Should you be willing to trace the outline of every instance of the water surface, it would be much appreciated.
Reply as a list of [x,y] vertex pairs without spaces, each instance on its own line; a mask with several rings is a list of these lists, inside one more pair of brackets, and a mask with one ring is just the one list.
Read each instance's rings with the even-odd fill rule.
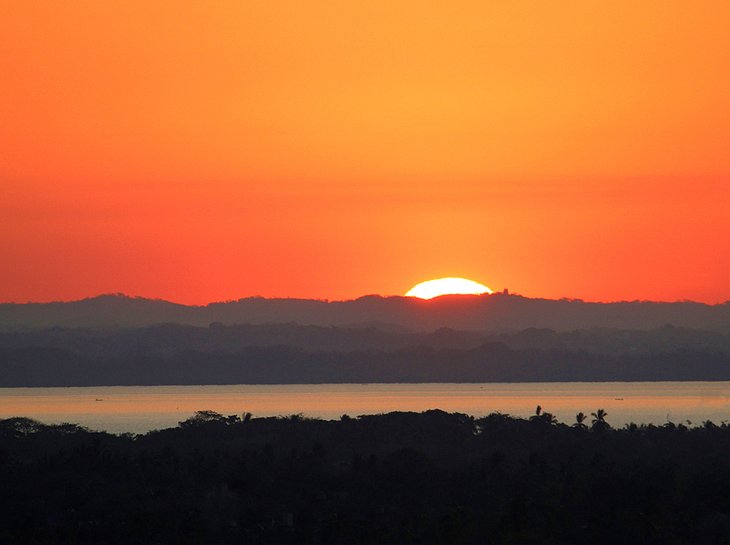
[[663,424],[668,421],[698,424],[707,419],[717,423],[730,419],[730,382],[618,382],[614,383],[497,383],[475,384],[366,384],[167,386],[41,388],[0,388],[0,417],[27,416],[49,423],[73,422],[98,430],[139,433],[174,426],[198,410],[213,410],[227,415],[251,412],[255,416],[274,416],[301,413],[305,416],[327,419],[339,418],[343,413],[352,416],[398,411],[421,411],[434,408],[480,416],[497,412],[523,417],[531,416],[538,404],[558,417],[560,421],[571,423],[578,411],[589,413],[601,407],[608,412],[608,422],[614,426],[622,426],[629,422]]

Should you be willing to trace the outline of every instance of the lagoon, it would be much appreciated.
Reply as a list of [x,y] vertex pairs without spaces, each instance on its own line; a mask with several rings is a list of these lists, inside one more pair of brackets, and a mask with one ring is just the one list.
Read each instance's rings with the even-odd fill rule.
[[412,384],[226,385],[182,386],[134,386],[43,388],[0,388],[0,418],[26,416],[50,423],[72,422],[97,430],[119,433],[140,433],[174,426],[199,410],[213,410],[226,415],[250,412],[256,417],[283,416],[300,413],[305,417],[335,419],[346,413],[351,416],[399,411],[422,411],[435,408],[478,416],[496,412],[525,417],[532,415],[537,405],[554,414],[561,422],[572,423],[577,412],[589,413],[601,408],[607,411],[609,424],[620,427],[630,422],[662,425],[669,421],[697,426],[707,419],[717,423],[730,419],[730,382],[623,382],[577,383],[555,382],[551,383]]

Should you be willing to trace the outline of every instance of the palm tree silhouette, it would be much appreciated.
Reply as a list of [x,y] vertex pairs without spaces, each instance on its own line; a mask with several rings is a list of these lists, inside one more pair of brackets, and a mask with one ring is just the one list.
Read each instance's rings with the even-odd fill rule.
[[587,417],[583,412],[578,412],[580,413],[577,413],[575,418],[577,422],[572,426],[576,428],[584,429],[587,427],[584,423]]
[[591,413],[592,419],[592,424],[591,429],[594,431],[602,431],[610,428],[610,426],[605,419],[608,414],[604,409],[599,409],[595,412]]
[[543,411],[541,406],[539,404],[536,408],[535,415],[531,416],[529,420],[532,422],[548,424],[553,425],[558,423],[557,418],[551,413]]

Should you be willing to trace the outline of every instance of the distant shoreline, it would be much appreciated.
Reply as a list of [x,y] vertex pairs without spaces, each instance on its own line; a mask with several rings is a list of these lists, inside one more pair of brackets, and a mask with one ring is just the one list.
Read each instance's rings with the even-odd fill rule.
[[646,383],[651,384],[712,383],[730,383],[730,378],[718,379],[692,379],[658,380],[647,379],[643,380],[553,380],[532,381],[528,380],[522,381],[469,381],[407,382],[285,382],[219,383],[166,383],[144,384],[75,384],[55,386],[44,385],[40,386],[0,386],[0,390],[39,389],[104,388],[186,387],[265,386],[367,386],[408,385],[470,385],[485,384],[508,385],[573,384],[629,384],[633,383],[642,384]]
[[216,385],[110,386],[0,389],[0,418],[21,414],[49,422],[77,422],[91,428],[119,432],[141,432],[169,427],[198,410],[209,409],[228,415],[249,412],[260,418],[301,413],[308,417],[335,421],[344,414],[353,416],[403,411],[421,411],[436,409],[467,414],[477,417],[492,413],[502,413],[527,418],[534,414],[537,405],[554,414],[559,421],[571,423],[577,413],[606,409],[613,424],[622,425],[629,422],[663,424],[669,421],[677,422],[730,421],[730,382],[689,382],[496,383],[445,383],[261,385]]
[[258,384],[341,384],[502,383],[716,381],[730,380],[730,333],[669,325],[648,329],[586,328],[567,331],[533,327],[509,332],[490,332],[442,327],[429,332],[394,327],[382,324],[361,326],[323,326],[288,323],[195,326],[170,323],[131,328],[64,327],[0,333],[0,387],[213,385]]

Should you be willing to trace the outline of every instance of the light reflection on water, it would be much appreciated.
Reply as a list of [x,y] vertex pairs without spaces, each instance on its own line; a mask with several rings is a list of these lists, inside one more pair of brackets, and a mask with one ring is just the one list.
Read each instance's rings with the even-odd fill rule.
[[614,383],[498,383],[476,384],[372,384],[161,386],[44,388],[0,388],[0,418],[27,416],[49,423],[73,422],[99,430],[140,433],[174,426],[198,410],[213,410],[227,415],[251,412],[255,416],[272,416],[302,413],[308,417],[334,419],[346,414],[352,416],[398,411],[421,411],[434,408],[480,416],[497,412],[523,417],[533,415],[537,404],[555,415],[561,422],[572,423],[577,412],[590,413],[601,407],[608,412],[608,423],[620,427],[629,422],[663,424],[668,421],[696,425],[706,420],[717,423],[730,419],[730,382],[618,382]]

